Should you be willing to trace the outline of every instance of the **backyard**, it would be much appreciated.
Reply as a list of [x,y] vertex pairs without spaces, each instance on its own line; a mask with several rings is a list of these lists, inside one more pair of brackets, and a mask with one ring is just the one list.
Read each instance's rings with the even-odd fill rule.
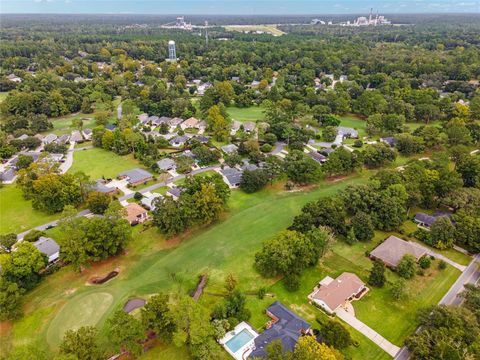
[[50,215],[33,209],[30,201],[26,200],[23,198],[21,189],[15,185],[3,185],[0,189],[0,233],[3,234],[12,232],[17,233],[28,230],[39,225],[52,221],[58,218],[59,214]]
[[121,172],[135,168],[142,167],[138,161],[134,159],[132,155],[120,156],[112,152],[99,148],[92,148],[90,149],[74,151],[74,159],[72,167],[69,170],[70,173],[83,172],[89,176],[93,180],[99,179],[103,177],[108,178],[114,178]]
[[241,108],[235,106],[231,106],[227,108],[227,112],[233,121],[234,120],[241,122],[253,121],[254,122],[259,121],[263,121],[264,117],[264,112],[263,114],[264,109],[260,106],[253,106],[249,107]]

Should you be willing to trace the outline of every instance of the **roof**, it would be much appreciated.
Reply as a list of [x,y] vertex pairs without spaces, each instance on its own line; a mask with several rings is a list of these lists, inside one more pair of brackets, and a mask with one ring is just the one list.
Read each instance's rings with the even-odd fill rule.
[[43,142],[46,144],[50,143],[56,140],[57,139],[57,135],[55,134],[50,134],[46,135],[43,139]]
[[238,147],[234,144],[229,144],[221,147],[221,150],[226,153],[229,154],[236,152],[238,149]]
[[415,221],[420,222],[428,226],[431,226],[436,221],[436,217],[434,216],[423,213],[417,213],[415,216]]
[[307,154],[307,155],[317,162],[322,163],[326,161],[327,160],[326,156],[323,155],[315,151],[312,151]]
[[209,142],[209,138],[207,136],[197,135],[192,138],[192,139],[196,140],[202,143],[207,143]]
[[170,120],[168,123],[170,126],[177,126],[183,122],[184,120],[182,118],[176,117],[171,119]]
[[167,158],[165,158],[160,160],[156,163],[159,169],[164,170],[169,170],[175,167],[175,162],[173,159]]
[[83,138],[80,132],[78,131],[73,131],[70,138],[70,141],[73,141],[78,142],[83,140]]
[[170,140],[170,143],[182,144],[187,142],[189,139],[189,137],[185,136],[177,136]]
[[185,120],[182,124],[182,126],[195,127],[199,125],[201,121],[201,120],[198,119],[194,117],[190,117],[189,119]]
[[349,136],[353,138],[359,137],[358,136],[358,132],[354,129],[352,128],[339,126],[338,128],[337,126],[337,132],[338,134],[342,134],[344,136]]
[[259,167],[255,164],[250,163],[246,160],[244,160],[242,165],[241,167],[242,171],[248,170],[251,171],[257,170]]
[[104,184],[103,180],[97,180],[94,186],[93,185],[94,190],[101,193],[106,193],[106,194],[117,191],[116,190],[116,188],[108,187]]
[[176,187],[173,187],[167,190],[167,194],[171,195],[172,196],[177,198],[181,196],[182,190],[180,188]]
[[92,129],[88,128],[84,129],[83,130],[83,134],[87,136],[91,134],[92,134]]
[[255,348],[248,358],[266,358],[267,356],[265,349],[272,341],[279,340],[282,342],[284,351],[292,351],[303,332],[311,328],[311,325],[294,313],[280,302],[276,301],[268,307],[267,312],[269,313],[278,319],[269,329],[267,329],[254,340],[255,344]]
[[403,256],[409,254],[414,256],[417,260],[426,254],[426,249],[421,246],[414,243],[403,240],[392,235],[393,236],[388,237],[385,241],[375,248],[370,254],[372,256],[383,261],[387,265],[394,267],[398,265]]
[[334,280],[327,285],[321,287],[312,297],[319,300],[323,302],[333,311],[343,304],[347,299],[361,291],[364,285],[365,285],[358,276],[352,273],[344,272]]
[[42,253],[49,257],[60,251],[60,248],[58,244],[51,238],[41,236],[37,241],[32,244]]
[[125,207],[127,211],[127,215],[126,217],[129,222],[133,222],[138,219],[139,216],[146,213],[148,211],[136,203],[130,203]]
[[116,129],[117,127],[116,125],[112,124],[107,124],[105,127],[106,129],[112,131]]
[[151,210],[155,210],[155,206],[151,203],[157,198],[162,198],[162,195],[161,195],[157,193],[153,193],[146,197],[143,197],[141,201],[142,205],[143,205]]
[[151,178],[152,176],[150,173],[145,170],[138,168],[137,168],[129,170],[118,174],[119,177],[127,177],[129,182],[132,183],[136,183],[142,181],[144,181]]
[[243,125],[244,130],[247,131],[252,131],[256,128],[256,124],[253,122],[244,122]]
[[225,177],[230,185],[239,185],[243,174],[242,171],[235,168],[225,167],[224,169],[220,170],[221,174]]
[[387,144],[392,147],[394,147],[396,145],[397,141],[394,137],[384,137],[386,138],[381,138],[381,141]]
[[0,181],[11,181],[14,179],[15,175],[15,170],[12,168],[8,168],[10,169],[7,169],[2,172],[0,172]]
[[236,131],[236,130],[240,129],[240,128],[242,124],[240,121],[234,120],[232,123],[231,129]]

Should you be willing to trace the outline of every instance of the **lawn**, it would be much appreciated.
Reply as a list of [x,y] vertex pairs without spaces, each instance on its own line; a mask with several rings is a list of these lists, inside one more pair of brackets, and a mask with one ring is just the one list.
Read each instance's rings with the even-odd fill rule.
[[240,108],[235,106],[231,106],[227,108],[227,112],[232,120],[243,122],[251,121],[255,122],[264,120],[264,112],[263,114],[264,109],[259,106],[253,106],[244,108]]
[[90,176],[91,180],[99,179],[103,176],[106,178],[113,178],[117,176],[119,172],[129,170],[135,168],[142,167],[139,162],[130,155],[124,156],[120,156],[112,152],[99,148],[93,148],[91,149],[74,151],[73,164],[68,172],[73,173],[81,171]]
[[50,215],[33,209],[30,201],[23,199],[21,190],[15,185],[5,185],[0,188],[0,233],[3,234],[12,232],[17,233],[28,230],[35,227],[59,218],[59,214]]
[[[134,240],[127,248],[126,255],[117,257],[96,265],[82,274],[74,273],[70,268],[65,268],[51,275],[25,298],[25,316],[13,324],[13,329],[3,336],[0,347],[40,341],[56,349],[64,330],[87,324],[97,325],[100,330],[100,341],[107,347],[108,342],[104,326],[106,319],[132,296],[144,297],[162,291],[185,293],[195,286],[199,274],[208,274],[209,280],[205,294],[200,301],[204,306],[213,307],[221,298],[207,294],[223,292],[223,280],[228,273],[234,274],[242,291],[247,294],[247,306],[252,311],[251,324],[261,331],[267,319],[264,313],[266,307],[277,299],[287,304],[317,328],[316,317],[324,318],[323,313],[307,303],[306,297],[316,283],[326,275],[336,276],[345,271],[352,271],[366,281],[371,264],[364,251],[370,250],[386,235],[379,232],[373,241],[349,246],[342,242],[335,243],[332,250],[316,267],[306,270],[301,279],[301,288],[293,293],[287,292],[282,283],[274,279],[263,279],[253,268],[254,254],[265,240],[287,227],[303,205],[322,196],[332,195],[351,184],[365,182],[368,175],[364,174],[338,182],[323,182],[312,191],[284,192],[279,184],[255,194],[248,195],[238,190],[233,191],[229,204],[229,210],[222,220],[210,227],[194,230],[179,239],[166,240],[154,229],[143,225],[134,227]],[[412,294],[408,303],[393,305],[387,289],[377,290],[357,304],[359,318],[378,330],[389,339],[398,343],[415,327],[414,314],[419,306],[435,303],[459,273],[449,268],[439,275],[433,270],[424,277],[412,281],[423,283]],[[351,358],[383,360],[389,358],[385,353],[362,335],[352,330],[352,336],[360,344],[345,351]],[[185,358],[184,348],[160,347],[144,358]],[[104,274],[117,267],[121,268],[119,276],[102,286],[89,286],[85,283],[90,276]],[[266,286],[270,295],[261,300],[253,295],[262,286]],[[384,316],[388,318],[389,329],[383,328],[381,320]],[[375,314],[369,314],[368,309],[374,307],[378,310]],[[398,311],[397,306],[402,308],[402,312]],[[389,274],[389,279],[396,275]]]
[[[48,130],[46,133],[52,132],[58,135],[69,134],[75,129],[72,125],[72,121],[75,119],[83,119],[83,129],[89,128],[91,129],[96,126],[95,118],[94,120],[95,115],[94,113],[90,114],[76,113],[56,118],[49,118],[53,125],[53,130]],[[116,110],[113,115],[109,117],[109,123],[115,123],[116,119],[115,116]]]
[[8,92],[0,92],[0,103],[2,103],[8,95]]
[[358,131],[360,140],[361,139],[368,134],[366,134],[366,121],[352,114],[353,115],[348,115],[340,117],[340,126],[349,127],[356,129]]
[[[253,195],[247,195],[239,191],[233,191],[230,203],[230,209],[224,220],[215,225],[205,229],[195,231],[176,247],[177,242],[166,241],[152,228],[142,232],[143,226],[134,227],[135,240],[127,250],[128,256],[121,256],[87,270],[82,274],[75,273],[69,268],[64,268],[48,277],[44,282],[26,296],[25,317],[15,323],[11,334],[13,343],[18,344],[40,340],[55,348],[64,329],[77,327],[85,323],[97,324],[101,328],[109,315],[118,308],[131,296],[144,296],[161,291],[179,291],[183,293],[195,285],[197,274],[209,273],[212,288],[221,283],[227,273],[234,273],[245,291],[255,291],[259,286],[272,284],[272,280],[262,279],[252,268],[254,252],[258,250],[262,242],[287,226],[293,217],[305,203],[318,197],[335,193],[349,184],[364,181],[364,178],[356,177],[340,183],[323,183],[319,188],[309,192],[286,192],[273,189],[269,189]],[[118,266],[122,270],[117,278],[101,286],[85,286],[86,280],[94,274],[103,274]],[[84,305],[98,300],[97,306],[101,311],[87,309]],[[101,339],[106,342],[105,332],[101,330]],[[32,322],[35,318],[34,328],[24,325]],[[108,308],[104,309],[105,302],[109,302]],[[70,316],[73,310],[77,316]],[[258,312],[263,313],[264,307]]]

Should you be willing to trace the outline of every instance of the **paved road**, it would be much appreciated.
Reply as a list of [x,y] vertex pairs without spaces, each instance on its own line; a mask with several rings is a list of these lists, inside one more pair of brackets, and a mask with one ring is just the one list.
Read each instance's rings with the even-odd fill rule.
[[391,356],[393,357],[399,352],[400,348],[390,342],[378,333],[369,327],[361,321],[354,316],[343,309],[341,309],[336,311],[336,315],[341,319],[368,338]]
[[[442,305],[460,305],[463,300],[459,295],[463,290],[465,284],[477,284],[480,280],[480,254],[476,254],[470,263],[465,269],[460,276],[440,301],[439,304]],[[410,358],[411,354],[407,347],[403,346],[394,358],[394,360],[407,360]],[[419,327],[416,331],[417,334],[421,329]]]

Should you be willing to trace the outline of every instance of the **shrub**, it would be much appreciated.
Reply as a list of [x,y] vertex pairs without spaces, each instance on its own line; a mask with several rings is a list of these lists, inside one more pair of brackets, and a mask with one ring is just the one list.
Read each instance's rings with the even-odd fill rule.
[[35,230],[36,229],[32,230],[25,235],[23,239],[25,241],[32,242],[36,242],[41,236],[45,236],[47,234],[43,231]]
[[327,345],[332,346],[337,349],[343,349],[347,347],[352,344],[351,336],[348,330],[340,323],[329,319],[328,321],[322,324],[320,332],[322,336],[322,339]]
[[358,139],[354,141],[353,147],[359,148],[363,146],[363,141],[359,139]]
[[293,273],[284,277],[284,285],[287,290],[291,292],[293,292],[299,289],[300,285],[300,279],[298,275]]
[[257,294],[258,297],[261,301],[265,296],[266,292],[266,288],[264,287],[262,287],[258,289]]
[[136,193],[135,191],[134,198],[136,201],[140,201],[143,197],[143,195],[139,192],[137,191]]
[[438,265],[438,267],[441,271],[442,270],[446,269],[447,265],[447,263],[443,260],[441,260]]
[[260,148],[260,150],[264,153],[268,153],[272,151],[272,145],[271,145],[267,143],[263,144]]
[[407,255],[409,254],[403,256],[401,260],[396,269],[398,274],[402,277],[406,279],[410,279],[415,275],[416,269],[416,263],[415,258],[411,255]]
[[423,256],[419,261],[419,266],[423,269],[428,269],[431,265],[431,261],[430,257],[426,256]]

